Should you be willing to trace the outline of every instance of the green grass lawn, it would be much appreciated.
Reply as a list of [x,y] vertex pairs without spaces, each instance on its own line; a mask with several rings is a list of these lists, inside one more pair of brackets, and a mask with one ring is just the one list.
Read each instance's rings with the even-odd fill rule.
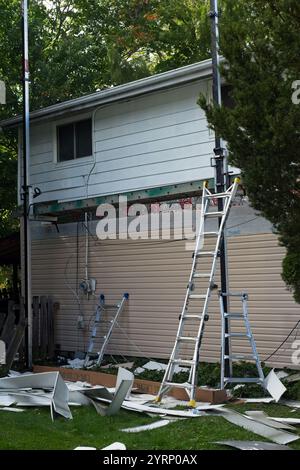
[[[267,441],[265,439],[229,423],[224,418],[207,416],[174,422],[165,427],[159,429],[132,434],[121,432],[121,428],[131,427],[151,423],[160,418],[151,418],[146,415],[123,410],[117,415],[113,417],[102,417],[97,414],[93,407],[72,408],[73,420],[58,419],[53,424],[48,408],[28,409],[22,413],[0,411],[0,449],[15,449],[24,450],[31,449],[56,450],[61,449],[70,450],[79,445],[101,448],[116,441],[123,442],[129,450],[142,449],[163,450],[229,449],[212,442],[226,439]],[[280,405],[252,405],[237,405],[229,407],[241,412],[256,409],[262,410],[271,416],[300,418],[300,411],[292,413],[290,408]],[[300,440],[290,444],[291,448],[300,450]]]

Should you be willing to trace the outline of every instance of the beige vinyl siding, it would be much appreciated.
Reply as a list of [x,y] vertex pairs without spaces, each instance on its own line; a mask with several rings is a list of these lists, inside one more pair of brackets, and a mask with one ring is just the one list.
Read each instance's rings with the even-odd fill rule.
[[[104,293],[108,303],[117,302],[125,291],[130,293],[130,299],[119,323],[126,334],[116,329],[111,339],[109,351],[115,354],[167,358],[173,345],[190,269],[192,252],[185,250],[185,241],[96,241],[90,238],[89,265],[90,269],[89,276],[97,278],[97,294]],[[300,318],[300,310],[281,279],[281,263],[284,251],[272,233],[230,237],[228,243],[230,283],[232,291],[246,290],[249,294],[249,312],[259,352],[262,360],[274,351],[284,339]],[[56,322],[56,343],[60,345],[61,350],[83,350],[88,340],[88,333],[77,329],[78,304],[74,294],[76,290],[76,237],[60,237],[55,239],[37,240],[33,241],[32,261],[33,295],[51,294],[60,304],[60,310]],[[220,348],[220,317],[217,290],[212,297],[209,309],[210,318],[206,326],[200,359],[208,361],[218,361]],[[269,361],[276,366],[292,366],[291,361],[293,334],[290,341]],[[95,311],[96,298],[88,300],[80,299],[87,326],[90,322]],[[79,281],[84,277],[84,237],[79,238]],[[237,339],[235,352],[249,352],[249,344]],[[232,311],[238,311],[240,306],[233,302]]]

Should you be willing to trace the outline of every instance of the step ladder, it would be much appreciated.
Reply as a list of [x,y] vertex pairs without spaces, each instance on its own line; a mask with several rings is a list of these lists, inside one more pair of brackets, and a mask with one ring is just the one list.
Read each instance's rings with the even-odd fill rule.
[[[214,282],[217,260],[220,254],[220,248],[226,221],[228,217],[230,208],[238,187],[239,180],[237,177],[234,182],[226,192],[215,194],[211,193],[207,187],[207,182],[203,183],[202,202],[199,230],[197,235],[191,270],[182,310],[179,319],[179,323],[174,346],[160,388],[158,395],[155,401],[160,402],[163,396],[173,387],[179,388],[183,388],[189,396],[189,406],[195,406],[195,397],[197,382],[197,372],[199,360],[199,353],[205,326],[205,323],[208,319],[208,306],[212,290],[217,287]],[[189,377],[187,382],[183,383],[177,383],[172,381],[176,366],[185,366],[189,371]],[[222,211],[210,211],[213,202],[221,198],[223,202],[223,207]],[[206,252],[203,248],[207,238],[214,240],[214,249]],[[208,220],[215,218],[216,231],[212,232],[207,230]],[[202,292],[197,292],[194,284],[198,282],[204,282],[205,286]],[[208,260],[210,267],[205,269],[201,269],[201,265],[204,259]],[[193,306],[197,308],[197,314],[192,314],[188,313],[189,306]],[[188,334],[185,333],[188,328],[190,330]],[[184,349],[190,349],[185,352]]]
[[[243,383],[254,383],[264,385],[264,374],[261,365],[254,338],[252,333],[248,315],[248,293],[219,293],[221,320],[221,388],[224,389],[228,383],[234,383],[238,384]],[[258,374],[257,377],[232,377],[232,365],[233,361],[246,361],[249,360],[255,361]],[[233,349],[232,340],[236,338],[249,340],[252,353],[248,355],[240,354],[234,354]],[[224,312],[224,297],[235,297],[241,299],[242,303],[242,312],[236,313]],[[231,332],[232,320],[241,320],[244,322],[245,330],[241,332]],[[225,363],[227,359],[229,362],[230,377],[225,377]],[[229,354],[226,356],[225,349],[225,345],[226,339],[228,339],[229,345]],[[228,322],[227,333],[225,330],[225,322]]]
[[[105,297],[102,293],[99,298],[99,302],[96,310],[87,352],[83,366],[87,367],[90,360],[96,358],[95,365],[100,366],[108,343],[119,316],[122,312],[129,297],[129,293],[124,293],[121,302],[117,304],[105,304]],[[99,345],[98,351],[95,351],[95,342]],[[99,329],[105,330],[98,334]]]

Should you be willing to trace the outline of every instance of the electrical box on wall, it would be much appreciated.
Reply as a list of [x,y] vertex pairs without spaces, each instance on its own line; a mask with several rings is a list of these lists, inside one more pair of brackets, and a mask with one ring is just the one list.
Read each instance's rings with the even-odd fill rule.
[[96,288],[96,279],[92,278],[91,279],[87,279],[82,281],[79,286],[82,293],[86,295],[91,294],[95,294]]

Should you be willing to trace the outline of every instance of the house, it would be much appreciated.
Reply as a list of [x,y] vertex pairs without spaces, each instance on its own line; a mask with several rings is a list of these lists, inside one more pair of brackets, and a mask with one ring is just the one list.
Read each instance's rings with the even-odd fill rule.
[[[86,351],[89,332],[99,293],[104,293],[109,302],[117,302],[125,291],[130,293],[129,302],[110,341],[109,352],[120,355],[167,358],[173,345],[191,263],[191,251],[186,249],[186,240],[128,239],[121,237],[99,240],[96,234],[98,221],[97,208],[104,203],[118,207],[119,196],[127,197],[129,204],[138,203],[154,204],[185,201],[196,202],[200,197],[203,180],[209,180],[213,186],[214,170],[211,166],[214,144],[214,134],[209,130],[204,113],[196,103],[201,91],[211,100],[211,61],[208,60],[44,108],[31,113],[31,145],[30,164],[31,184],[42,192],[34,201],[34,214],[38,220],[32,223],[32,295],[51,295],[61,305],[55,323],[56,348],[61,351]],[[227,224],[230,287],[232,291],[247,291],[249,295],[249,312],[261,361],[271,356],[267,364],[279,366],[297,367],[292,361],[294,335],[284,341],[299,319],[299,308],[281,278],[281,264],[284,253],[270,224],[250,207],[242,193],[236,201]],[[220,354],[220,317],[217,293],[212,298],[209,310],[210,319],[206,326],[200,360],[218,361]],[[79,285],[86,279],[96,279],[96,296],[84,293]],[[0,123],[3,129],[21,125],[21,119],[17,117]],[[22,154],[21,130],[18,154]],[[245,353],[241,339],[237,346]],[[19,159],[19,182],[22,168]],[[283,341],[283,346],[272,356]]]

